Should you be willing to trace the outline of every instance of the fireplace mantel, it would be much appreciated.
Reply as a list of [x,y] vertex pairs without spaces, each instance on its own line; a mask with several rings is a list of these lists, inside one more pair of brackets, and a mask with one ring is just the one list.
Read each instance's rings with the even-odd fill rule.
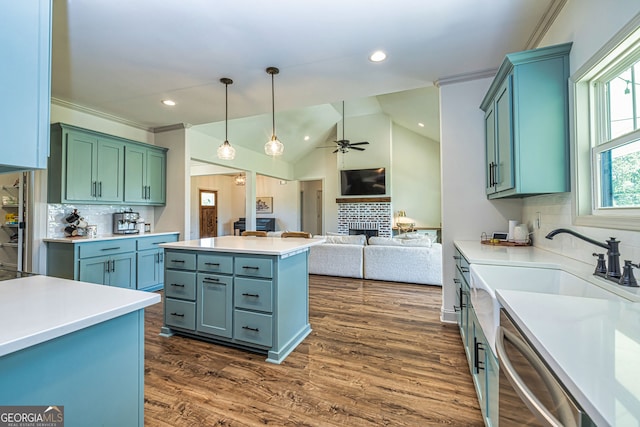
[[366,198],[338,198],[336,199],[336,203],[340,204],[341,203],[372,203],[385,202],[390,203],[392,198],[388,197],[368,197]]

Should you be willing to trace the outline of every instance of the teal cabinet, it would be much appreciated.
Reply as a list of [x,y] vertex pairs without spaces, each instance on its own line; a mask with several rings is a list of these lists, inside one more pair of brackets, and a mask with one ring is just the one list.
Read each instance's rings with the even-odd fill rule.
[[119,287],[131,289],[135,289],[135,281],[136,261],[134,252],[109,256],[104,256],[82,259],[79,262],[79,280],[86,282]]
[[72,242],[47,241],[47,275],[57,277],[125,288],[151,291],[163,288],[164,255],[163,251],[158,245],[179,240],[177,232],[157,235],[131,236],[100,240],[76,240]]
[[63,202],[93,202],[116,203],[122,200],[123,192],[124,144],[119,141],[99,137],[95,135],[82,132],[61,130],[66,156],[65,172],[62,184]]
[[124,201],[127,203],[139,204],[162,205],[166,203],[166,152],[161,149],[152,148],[143,146],[129,145],[126,149],[125,176],[125,184]]
[[3,130],[0,146],[2,153],[0,173],[33,169],[43,169],[47,167],[47,160],[49,153],[49,134],[51,39],[52,0],[31,0],[29,1],[8,1],[0,3],[0,14],[3,18],[0,27],[0,57],[2,61],[0,68],[0,92],[5,102],[0,104],[0,124]]
[[212,335],[228,338],[232,338],[233,334],[233,277],[229,276],[217,275],[205,273],[198,273],[197,278],[196,319],[196,331]]
[[164,276],[164,253],[163,249],[159,247],[160,244],[177,241],[179,235],[175,234],[166,235],[139,237],[136,240],[137,247],[136,258],[137,259],[136,266],[137,271],[136,288],[140,290],[155,290],[162,289]]
[[[165,250],[165,291],[164,324],[161,335],[168,337],[176,333],[208,341],[246,348],[267,354],[269,362],[280,363],[311,331],[308,319],[308,250],[285,256],[262,255],[221,251],[205,251],[171,248]],[[195,282],[196,292],[192,291]]]
[[151,205],[164,205],[166,201],[166,149],[152,146],[60,123],[51,125],[51,153],[48,170],[48,203],[124,204]]
[[481,109],[485,112],[486,176],[486,192],[489,198],[520,197],[540,194],[570,191],[568,99],[569,54],[572,44],[568,43],[507,55],[481,104]]

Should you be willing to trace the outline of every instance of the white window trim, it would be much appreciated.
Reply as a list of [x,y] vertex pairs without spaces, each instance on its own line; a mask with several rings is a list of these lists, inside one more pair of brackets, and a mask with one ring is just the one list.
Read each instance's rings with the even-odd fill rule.
[[628,23],[590,59],[569,78],[570,114],[570,121],[572,191],[573,199],[572,208],[573,224],[579,226],[583,226],[630,230],[640,230],[640,209],[599,209],[596,214],[594,195],[597,190],[594,186],[592,178],[593,169],[591,136],[593,132],[594,124],[590,119],[589,112],[597,108],[596,101],[590,95],[589,81],[603,72],[601,63],[609,63],[623,52],[629,49],[631,44],[628,40],[635,33],[640,33],[640,14],[638,14]]

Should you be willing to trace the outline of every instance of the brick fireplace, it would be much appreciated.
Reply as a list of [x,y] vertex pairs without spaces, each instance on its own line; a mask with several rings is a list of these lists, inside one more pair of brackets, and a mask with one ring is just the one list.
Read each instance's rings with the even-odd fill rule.
[[392,219],[391,200],[387,197],[381,198],[349,198],[337,199],[338,207],[338,232],[341,234],[354,234],[361,233],[370,236],[376,235],[383,237],[392,237]]

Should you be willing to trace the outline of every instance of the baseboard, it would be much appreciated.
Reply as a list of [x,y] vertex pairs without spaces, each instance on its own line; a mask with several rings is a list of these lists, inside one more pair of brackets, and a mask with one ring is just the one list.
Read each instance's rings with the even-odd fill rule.
[[441,308],[441,313],[440,318],[441,322],[446,323],[457,323],[457,314],[455,311],[451,310],[447,310],[443,308]]

